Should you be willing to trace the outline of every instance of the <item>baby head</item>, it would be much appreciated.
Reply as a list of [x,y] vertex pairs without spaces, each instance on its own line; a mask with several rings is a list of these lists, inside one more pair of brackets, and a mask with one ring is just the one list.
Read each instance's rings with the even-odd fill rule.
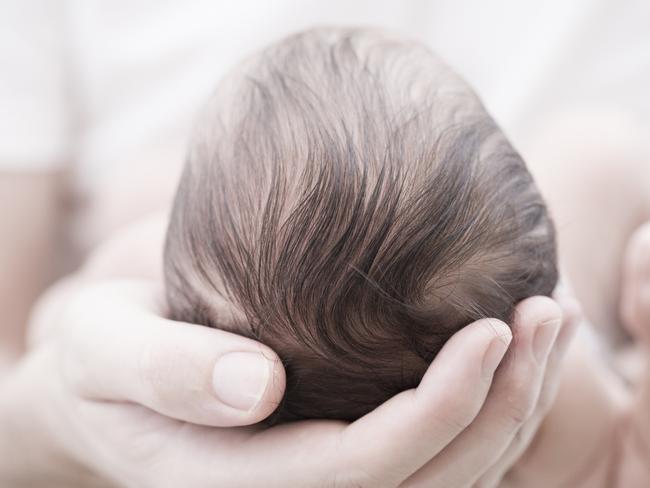
[[524,163],[470,89],[425,47],[366,29],[317,29],[289,37],[248,60],[219,86],[195,134],[173,208],[166,246],[165,269],[167,296],[172,318],[236,332],[268,344],[282,357],[287,373],[287,392],[272,421],[308,418],[357,419],[400,391],[416,386],[435,355],[455,332],[476,319],[491,316],[508,322],[518,301],[535,294],[550,295],[557,279],[555,233],[547,209]]

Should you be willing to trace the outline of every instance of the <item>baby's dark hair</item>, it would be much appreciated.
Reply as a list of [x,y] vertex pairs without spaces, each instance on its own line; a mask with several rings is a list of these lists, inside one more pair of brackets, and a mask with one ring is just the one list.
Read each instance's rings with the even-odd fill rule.
[[287,375],[286,395],[271,421],[311,418],[357,419],[400,391],[417,386],[426,369],[448,338],[471,321],[488,316],[509,321],[517,302],[532,295],[550,295],[557,281],[555,231],[544,202],[521,158],[469,88],[425,47],[368,29],[315,29],[289,37],[250,59],[220,85],[197,129],[172,211],[165,252],[166,291],[172,318],[241,333],[271,346],[283,360]]

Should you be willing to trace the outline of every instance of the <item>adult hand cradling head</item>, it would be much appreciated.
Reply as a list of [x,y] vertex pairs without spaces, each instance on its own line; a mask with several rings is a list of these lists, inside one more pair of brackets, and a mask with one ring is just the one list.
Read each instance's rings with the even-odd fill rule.
[[[561,358],[576,323],[575,302],[558,296],[560,307],[549,298],[533,297],[519,304],[512,327],[515,339],[511,341],[510,329],[497,320],[482,319],[462,329],[443,347],[417,388],[400,393],[351,425],[340,421],[308,421],[263,429],[256,427],[233,429],[219,427],[254,424],[272,411],[282,395],[284,369],[271,350],[250,340],[219,330],[164,320],[157,283],[120,281],[86,284],[79,280],[53,291],[42,306],[50,309],[38,315],[47,323],[37,323],[33,348],[3,388],[1,409],[5,412],[22,411],[12,428],[17,433],[33,431],[24,447],[31,449],[32,472],[16,468],[10,481],[40,474],[54,487],[58,474],[65,487],[82,478],[86,487],[95,476],[129,486],[262,486],[425,486],[430,487],[471,486],[481,479],[482,486],[493,486],[528,444],[557,387]],[[237,371],[222,367],[219,360],[244,351],[268,360],[269,370],[260,373],[269,383],[264,388],[248,369],[242,382]],[[232,397],[219,397],[223,385],[239,385],[238,399],[261,393],[253,408],[238,408]],[[24,468],[20,449],[2,446],[2,463]],[[136,252],[129,246],[129,257]]]

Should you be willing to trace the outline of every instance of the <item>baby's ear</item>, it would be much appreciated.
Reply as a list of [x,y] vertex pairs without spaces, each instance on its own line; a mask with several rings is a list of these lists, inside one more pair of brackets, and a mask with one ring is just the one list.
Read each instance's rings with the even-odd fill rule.
[[624,254],[621,285],[620,313],[625,327],[636,339],[650,346],[650,221],[638,228],[629,240]]

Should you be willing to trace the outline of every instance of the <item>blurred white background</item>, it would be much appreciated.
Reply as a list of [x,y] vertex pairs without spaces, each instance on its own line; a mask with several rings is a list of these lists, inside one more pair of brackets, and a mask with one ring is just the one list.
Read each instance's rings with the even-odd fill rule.
[[[532,1],[512,0],[403,0],[399,1],[341,0],[212,1],[208,0],[3,0],[0,5],[0,169],[23,171],[63,168],[69,173],[75,211],[74,242],[86,250],[120,224],[147,212],[172,192],[193,118],[221,75],[245,55],[279,37],[316,24],[375,25],[403,32],[430,45],[472,84],[517,146],[525,145],[552,112],[578,106],[613,107],[647,120],[650,116],[650,96],[646,95],[650,74],[650,3],[646,0],[571,0]],[[134,203],[132,196],[141,193],[141,201]],[[148,185],[148,192],[138,191],[142,184]]]

